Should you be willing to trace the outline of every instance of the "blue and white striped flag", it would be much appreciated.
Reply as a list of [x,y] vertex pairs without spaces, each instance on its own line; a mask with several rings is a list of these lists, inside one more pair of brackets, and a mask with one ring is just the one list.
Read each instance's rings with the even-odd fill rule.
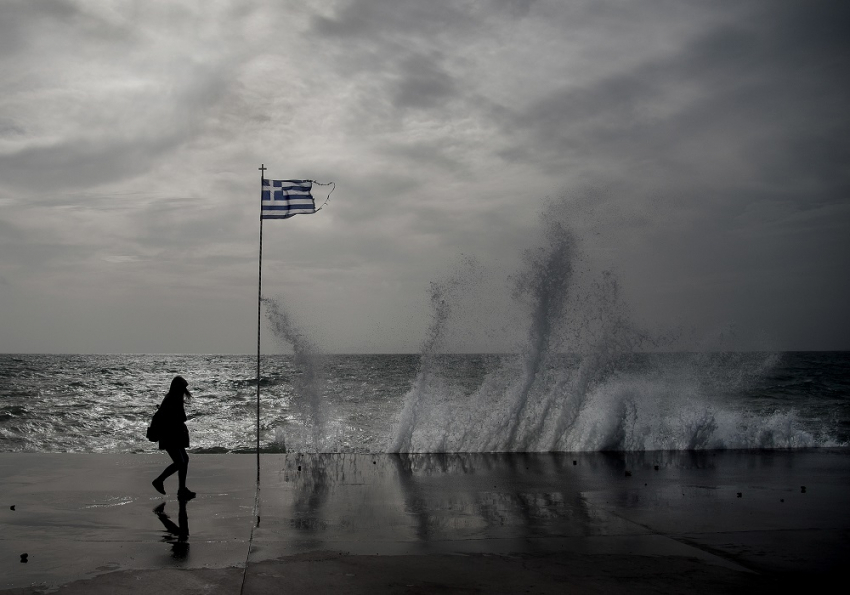
[[316,212],[315,202],[311,192],[312,180],[271,180],[263,179],[262,184],[261,219],[283,219],[291,217],[297,214],[311,214]]

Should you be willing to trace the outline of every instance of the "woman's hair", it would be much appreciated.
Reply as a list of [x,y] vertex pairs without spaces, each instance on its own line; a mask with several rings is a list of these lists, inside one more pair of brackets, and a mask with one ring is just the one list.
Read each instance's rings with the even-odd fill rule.
[[182,399],[185,394],[187,399],[191,399],[191,393],[187,390],[188,382],[180,375],[173,377],[168,394]]

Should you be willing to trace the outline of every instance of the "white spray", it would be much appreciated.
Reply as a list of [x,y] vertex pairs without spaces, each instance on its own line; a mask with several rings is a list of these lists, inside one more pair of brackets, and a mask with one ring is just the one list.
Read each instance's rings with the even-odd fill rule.
[[[633,354],[664,342],[636,329],[621,298],[615,276],[609,272],[595,273],[578,265],[583,262],[573,235],[551,207],[543,216],[543,246],[526,253],[524,270],[513,278],[515,298],[526,304],[529,314],[526,345],[519,355],[503,357],[501,364],[488,373],[476,391],[468,395],[448,381],[440,362],[452,361],[436,357],[451,326],[453,299],[465,285],[458,276],[432,286],[433,319],[423,351],[421,369],[405,398],[404,406],[386,446],[389,452],[456,452],[705,449],[710,448],[765,448],[815,446],[818,440],[801,429],[794,412],[759,415],[732,407],[722,397],[741,391],[750,376],[723,369],[722,374],[699,356],[683,355],[648,368],[635,365]],[[761,370],[775,361],[775,356],[767,355],[745,365]]]
[[421,353],[419,369],[411,389],[406,398],[388,447],[388,452],[409,452],[413,446],[412,441],[414,430],[419,426],[418,421],[424,405],[422,400],[427,395],[432,394],[428,387],[428,383],[436,379],[435,372],[438,368],[436,357],[444,346],[446,326],[450,318],[455,294],[463,289],[475,276],[476,265],[473,260],[467,259],[459,271],[442,283],[432,282],[430,288],[430,300],[433,310],[432,319]]
[[294,391],[292,402],[293,409],[305,428],[309,428],[309,434],[302,437],[294,436],[287,439],[298,446],[298,450],[322,452],[326,445],[326,430],[327,414],[322,397],[322,377],[318,349],[293,323],[289,314],[277,301],[267,298],[262,298],[266,308],[266,315],[274,335],[279,341],[292,347],[294,352],[293,364],[296,369],[292,384]]

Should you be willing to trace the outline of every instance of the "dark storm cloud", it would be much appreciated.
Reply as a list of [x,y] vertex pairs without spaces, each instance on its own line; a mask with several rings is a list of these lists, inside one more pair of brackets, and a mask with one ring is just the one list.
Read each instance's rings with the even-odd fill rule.
[[53,146],[27,148],[6,157],[0,157],[0,175],[5,183],[17,187],[41,190],[60,189],[65,190],[121,180],[148,170],[156,158],[183,140],[183,138],[167,138],[151,139],[145,142],[140,139],[99,141],[94,142],[78,139],[70,140]]
[[343,5],[332,17],[316,16],[313,20],[313,32],[337,43],[342,50],[339,67],[349,73],[362,72],[384,84],[385,95],[395,109],[418,108],[446,108],[449,101],[467,94],[465,86],[447,65],[448,58],[439,48],[452,46],[459,37],[486,34],[488,24],[493,17],[505,14],[521,17],[527,14],[533,2],[529,0],[504,0],[470,4],[451,2],[436,2],[355,0]]
[[[662,325],[675,316],[703,329],[727,320],[743,320],[792,334],[797,345],[845,345],[850,323],[842,323],[850,259],[848,79],[848,4],[840,2],[559,1],[555,0],[343,0],[325,4],[265,1],[88,3],[82,0],[11,1],[0,3],[0,247],[5,309],[0,336],[26,337],[36,326],[74,346],[74,327],[58,314],[66,308],[96,320],[102,308],[148,337],[172,331],[179,312],[222,312],[205,335],[222,337],[216,345],[146,343],[146,349],[249,351],[253,334],[234,312],[250,311],[256,272],[256,167],[263,161],[270,177],[310,177],[339,183],[328,207],[317,214],[267,226],[263,289],[282,292],[329,341],[328,350],[414,350],[428,321],[427,287],[465,254],[507,277],[534,239],[536,217],[545,198],[567,195],[562,219],[582,237],[584,267],[603,265],[618,274],[635,310]],[[103,350],[121,350],[126,343],[117,331],[103,330]],[[374,331],[387,319],[402,323],[406,332]]]
[[524,17],[528,14],[532,6],[537,0],[494,0],[494,5],[500,9],[508,11],[513,17]]
[[440,106],[447,99],[453,96],[458,91],[453,77],[440,67],[439,59],[418,55],[414,55],[403,60],[398,69],[402,74],[397,87],[393,103],[398,107],[428,108]]
[[[643,312],[665,309],[668,317],[681,308],[692,321],[725,318],[745,321],[746,330],[792,327],[797,345],[839,345],[848,323],[841,313],[849,282],[839,272],[850,267],[850,168],[850,122],[846,108],[850,100],[850,35],[850,6],[839,3],[812,4],[785,2],[730,5],[734,17],[703,31],[672,54],[655,56],[627,70],[613,73],[587,85],[566,84],[519,109],[494,107],[492,118],[514,142],[500,153],[507,162],[541,166],[553,176],[561,172],[611,187],[605,202],[616,204],[621,213],[635,212],[637,219],[609,223],[597,248],[619,254],[619,266],[633,286],[654,288],[656,306],[643,305]],[[702,288],[685,309],[670,297],[687,287]],[[664,278],[676,281],[662,292]],[[786,311],[787,321],[778,321],[779,311]]]
[[20,136],[26,133],[25,129],[9,119],[0,119],[0,137],[7,137]]
[[424,3],[416,0],[352,0],[344,3],[332,16],[318,15],[313,18],[314,31],[323,35],[364,39],[387,38],[408,39],[412,36],[434,37],[447,33],[451,33],[479,25],[483,19],[506,16],[521,18],[527,16],[535,0],[486,0],[482,2],[459,2],[452,0],[433,0]]
[[706,33],[672,56],[649,62],[634,70],[608,77],[587,88],[558,90],[506,121],[505,131],[522,139],[517,145],[535,147],[535,151],[505,152],[505,159],[545,159],[548,169],[557,170],[570,163],[595,162],[608,164],[608,176],[627,175],[635,187],[664,178],[666,185],[688,191],[688,195],[728,196],[731,212],[753,202],[789,200],[806,209],[823,203],[848,201],[850,189],[850,121],[845,113],[850,100],[850,36],[840,34],[850,12],[845,4],[836,11],[791,3],[768,3],[753,6],[735,23]]
[[30,2],[26,0],[10,0],[0,4],[0,52],[7,53],[16,51],[25,46],[33,33],[32,29],[43,24],[43,19],[56,23],[68,22],[79,18],[82,13],[73,3],[60,0],[47,0],[40,2]]
[[[207,109],[216,104],[227,91],[226,72],[208,72],[198,69],[187,73],[181,81],[183,88],[166,92],[175,103],[168,109],[162,110],[162,100],[154,93],[147,92],[121,99],[109,113],[88,112],[88,126],[77,128],[65,138],[47,143],[33,143],[9,154],[0,156],[0,178],[3,184],[36,190],[61,189],[65,191],[129,178],[149,170],[153,163],[166,157],[173,149],[186,143],[199,131],[196,125]],[[67,108],[77,110],[77,106],[69,104]]]
[[[16,142],[0,154],[0,184],[34,191],[71,190],[127,179],[151,170],[152,165],[198,134],[200,120],[229,93],[236,60],[229,58],[211,60],[181,46],[173,53],[155,47],[160,31],[136,26],[131,15],[112,13],[97,14],[94,6],[57,0],[46,2],[15,2],[3,4],[0,64],[6,80],[7,105],[18,105],[18,116],[0,118],[0,136]],[[137,15],[159,23],[163,31],[175,27],[186,10],[176,6],[150,9],[136,7]],[[41,59],[33,62],[32,56],[40,54]]]
[[472,15],[463,8],[464,4],[448,1],[439,1],[424,3],[413,0],[354,0],[345,4],[331,17],[318,15],[314,17],[313,25],[316,32],[322,35],[346,38],[358,38],[362,41],[388,39],[392,39],[402,42],[410,36],[436,36],[447,30],[453,30],[468,24],[472,21]]

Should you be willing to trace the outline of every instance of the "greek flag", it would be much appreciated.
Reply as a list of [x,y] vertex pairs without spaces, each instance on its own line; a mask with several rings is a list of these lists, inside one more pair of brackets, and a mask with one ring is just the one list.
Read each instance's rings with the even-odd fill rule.
[[261,219],[285,219],[297,214],[311,214],[316,212],[315,202],[311,192],[312,180],[262,180]]

